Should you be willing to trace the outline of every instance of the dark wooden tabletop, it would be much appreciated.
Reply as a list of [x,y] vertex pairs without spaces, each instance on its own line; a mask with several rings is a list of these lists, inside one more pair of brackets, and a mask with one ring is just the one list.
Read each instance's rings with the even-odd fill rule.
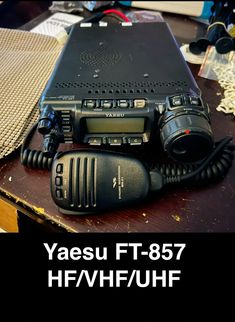
[[[62,215],[57,209],[51,198],[49,185],[50,173],[46,171],[23,168],[19,159],[19,151],[16,151],[6,158],[0,161],[0,195],[5,199],[36,220],[45,220],[70,232],[219,232],[235,232],[235,165],[230,169],[228,174],[221,182],[203,187],[176,187],[164,190],[153,198],[128,208],[92,215],[74,216]],[[216,111],[216,107],[221,99],[222,90],[217,82],[198,77],[198,65],[189,65],[203,94],[203,98],[210,105],[212,126],[216,140],[229,135],[235,137],[235,123],[233,117]],[[172,15],[166,15],[166,19],[169,23],[178,40],[185,42],[196,38],[201,29],[197,23],[188,19]],[[32,147],[40,148],[41,138],[37,133],[32,140]],[[78,147],[75,145],[67,145],[60,148],[69,150]],[[155,146],[151,153],[157,155],[159,147]]]

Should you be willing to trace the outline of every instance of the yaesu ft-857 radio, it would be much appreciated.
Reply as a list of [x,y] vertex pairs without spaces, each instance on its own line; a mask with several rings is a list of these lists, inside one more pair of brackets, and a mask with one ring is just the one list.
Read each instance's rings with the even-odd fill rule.
[[166,23],[158,23],[132,24],[128,23],[103,25],[86,23],[74,26],[55,70],[42,96],[40,103],[41,114],[38,126],[39,132],[43,134],[49,133],[53,127],[57,123],[62,130],[61,142],[87,143],[91,145],[111,145],[115,146],[124,144],[139,145],[147,143],[159,134],[164,148],[174,159],[188,162],[201,159],[208,154],[213,145],[213,138],[210,124],[208,107],[201,99],[200,91],[193,78],[184,60]]
[[[226,138],[219,142],[214,142],[210,121],[208,105],[203,102],[200,91],[191,74],[166,23],[143,23],[101,24],[83,23],[73,26],[66,45],[42,96],[39,104],[40,110],[39,120],[26,137],[21,150],[21,163],[29,167],[51,169],[51,194],[60,211],[65,214],[85,214],[131,204],[141,200],[151,193],[159,191],[166,185],[184,182],[205,184],[224,177],[232,163],[234,146],[230,144],[231,138]],[[171,157],[181,163],[164,163],[153,170],[135,158],[120,153],[104,151],[106,146],[139,145],[154,141],[159,136],[164,149]],[[96,146],[101,145],[104,149],[82,149],[63,152],[57,152],[60,143],[83,143]],[[36,127],[43,136],[43,151],[32,150],[26,147]],[[159,148],[156,143],[156,157]]]

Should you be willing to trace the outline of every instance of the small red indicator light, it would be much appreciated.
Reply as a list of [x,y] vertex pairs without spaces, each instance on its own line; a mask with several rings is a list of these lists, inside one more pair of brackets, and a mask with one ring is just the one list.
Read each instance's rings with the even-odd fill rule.
[[184,134],[190,134],[191,131],[188,129],[187,128],[184,132],[186,133]]

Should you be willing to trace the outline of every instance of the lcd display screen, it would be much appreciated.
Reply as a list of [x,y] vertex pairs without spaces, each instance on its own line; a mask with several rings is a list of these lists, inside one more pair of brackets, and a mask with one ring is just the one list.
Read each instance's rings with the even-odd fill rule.
[[87,131],[89,133],[143,133],[144,131],[145,119],[143,118],[88,118],[86,119]]

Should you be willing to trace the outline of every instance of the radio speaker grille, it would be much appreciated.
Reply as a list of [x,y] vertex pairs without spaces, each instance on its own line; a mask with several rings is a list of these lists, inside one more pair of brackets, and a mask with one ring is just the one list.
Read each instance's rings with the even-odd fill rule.
[[119,52],[111,48],[107,48],[107,47],[101,45],[97,50],[91,52],[89,51],[83,51],[80,55],[80,61],[84,64],[94,67],[98,68],[99,67],[111,66],[119,62],[122,56]]
[[162,90],[166,89],[166,91],[173,88],[177,91],[177,89],[183,89],[187,87],[187,82],[178,80],[180,81],[162,82],[164,81],[155,81],[133,82],[134,81],[126,82],[57,82],[55,86],[57,88],[64,88],[85,89],[87,94],[101,94],[110,93],[121,94],[144,93],[154,93],[161,89]]

